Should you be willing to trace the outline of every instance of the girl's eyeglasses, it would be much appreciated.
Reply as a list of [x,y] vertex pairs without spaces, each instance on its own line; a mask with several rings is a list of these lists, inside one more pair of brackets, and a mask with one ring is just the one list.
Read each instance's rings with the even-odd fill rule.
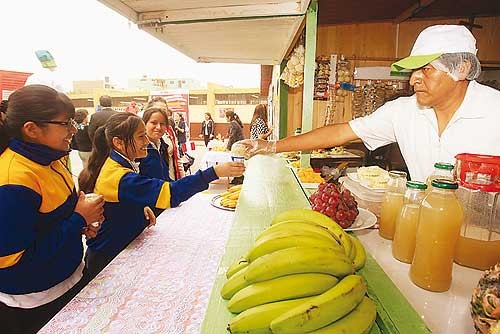
[[42,123],[55,124],[64,126],[69,130],[70,130],[77,127],[77,123],[74,119],[70,119],[67,121],[35,121],[35,123]]

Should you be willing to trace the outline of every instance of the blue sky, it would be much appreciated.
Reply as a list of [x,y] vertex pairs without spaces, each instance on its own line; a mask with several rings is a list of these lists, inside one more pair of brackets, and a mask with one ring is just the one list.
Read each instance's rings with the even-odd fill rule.
[[112,81],[123,87],[127,85],[127,78],[132,77],[141,77],[143,74],[156,77],[189,77],[203,81],[209,81],[236,87],[260,87],[260,65],[240,64],[199,64],[169,46],[140,30],[132,23],[96,0],[0,0],[0,23],[0,69],[33,72],[38,71],[41,67],[33,52],[38,49],[48,49],[55,57],[59,70],[68,81],[101,79],[105,76],[110,76]]

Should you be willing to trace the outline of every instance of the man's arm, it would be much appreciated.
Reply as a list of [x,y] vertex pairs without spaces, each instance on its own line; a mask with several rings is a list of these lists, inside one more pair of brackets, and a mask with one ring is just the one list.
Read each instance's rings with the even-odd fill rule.
[[358,139],[358,137],[351,128],[348,123],[343,123],[339,124],[330,125],[319,128],[298,136],[290,136],[276,142],[276,152],[302,151],[339,146],[356,139]]

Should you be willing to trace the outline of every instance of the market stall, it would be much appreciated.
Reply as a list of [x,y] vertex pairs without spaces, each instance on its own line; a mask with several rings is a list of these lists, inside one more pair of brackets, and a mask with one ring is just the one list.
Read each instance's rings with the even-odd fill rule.
[[[304,208],[310,206],[304,190],[282,158],[258,156],[249,161],[237,209],[233,212],[214,207],[211,201],[226,188],[212,185],[208,191],[196,195],[178,208],[166,210],[159,218],[157,226],[144,232],[117,257],[54,318],[39,333],[49,333],[146,332],[153,333],[224,333],[228,321],[234,316],[226,308],[227,302],[220,297],[220,290],[225,281],[225,271],[232,261],[250,247],[257,235],[269,224],[271,217],[289,208]],[[369,254],[365,268],[361,272],[368,283],[370,297],[377,301],[379,319],[373,333],[428,333],[429,329],[436,333],[474,334],[469,312],[470,296],[482,272],[454,265],[454,278],[452,288],[447,293],[434,293],[423,290],[412,284],[407,275],[408,266],[391,257],[390,243],[379,236],[377,230],[369,229],[356,232]]]

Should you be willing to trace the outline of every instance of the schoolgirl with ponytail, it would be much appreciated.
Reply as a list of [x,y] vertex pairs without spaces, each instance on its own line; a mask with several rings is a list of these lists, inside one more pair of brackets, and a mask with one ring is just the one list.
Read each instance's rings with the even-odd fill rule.
[[229,122],[227,150],[231,150],[232,145],[236,142],[244,139],[243,130],[243,124],[240,119],[238,115],[233,111],[226,111],[225,115],[226,117],[227,122]]
[[148,155],[147,147],[150,142],[146,134],[146,128],[144,123],[137,115],[130,113],[117,113],[110,118],[105,125],[97,130],[94,139],[94,145],[87,165],[79,176],[79,187],[86,192],[93,192],[103,195],[105,200],[104,211],[105,219],[100,230],[95,238],[87,240],[87,249],[85,257],[86,267],[89,273],[89,278],[93,278],[121,251],[147,227],[156,224],[156,219],[150,208],[165,209],[175,207],[195,194],[208,188],[209,182],[222,177],[237,176],[242,174],[244,170],[244,165],[240,163],[234,163],[219,165],[172,182],[140,174],[140,170],[135,160],[144,158]]
[[66,165],[70,142],[76,130],[73,120],[75,109],[67,96],[43,85],[30,85],[13,92],[8,99],[5,116],[0,121],[0,207],[0,322],[3,333],[35,333],[82,289],[83,261],[82,231],[88,237],[94,237],[100,226],[92,226],[92,222],[103,222],[103,198],[91,203],[86,201],[83,193],[77,194],[72,177]]

